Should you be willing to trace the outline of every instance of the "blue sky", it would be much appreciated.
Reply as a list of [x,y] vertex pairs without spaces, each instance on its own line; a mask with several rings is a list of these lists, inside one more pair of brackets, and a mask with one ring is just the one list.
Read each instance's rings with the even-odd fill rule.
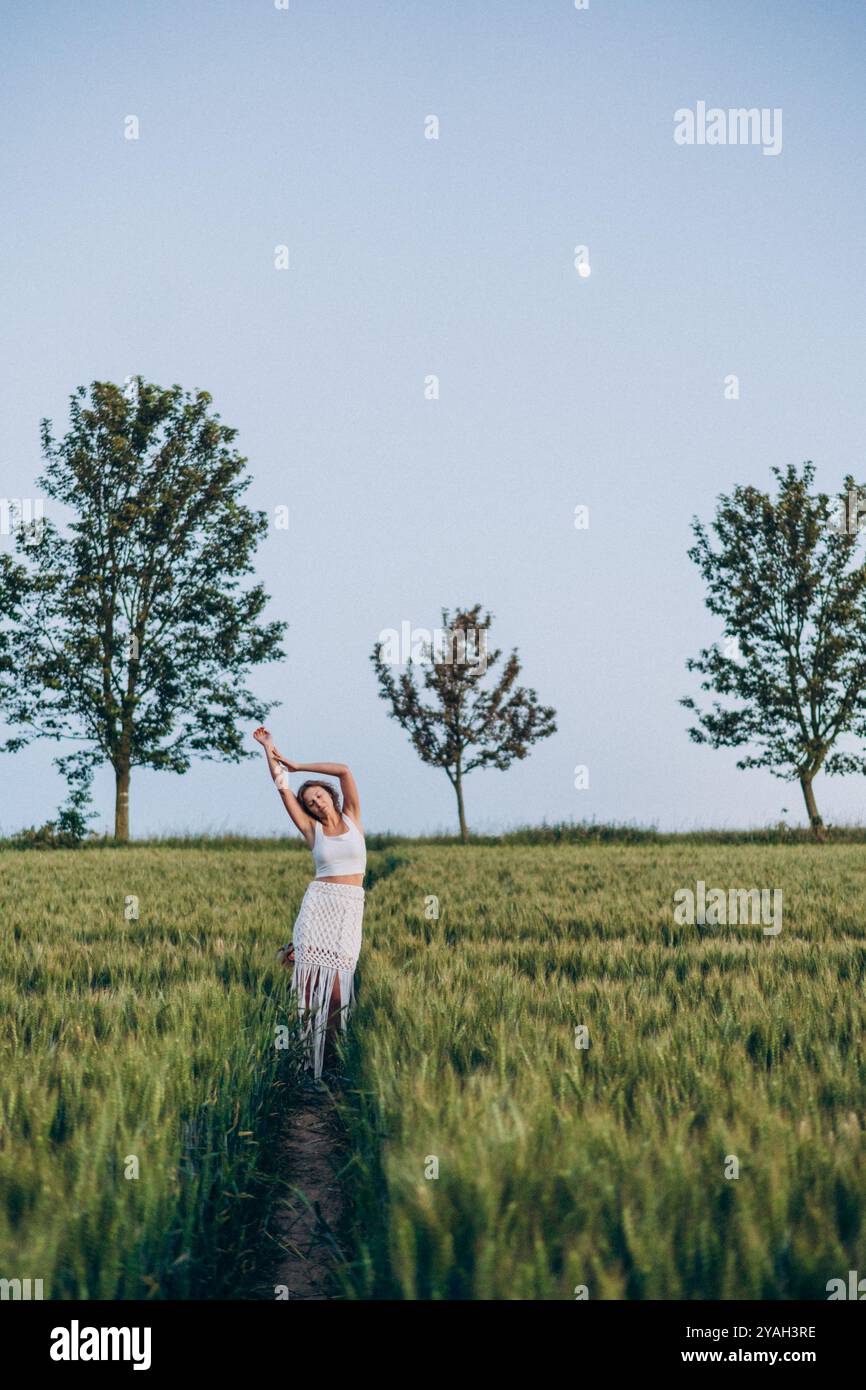
[[[803,820],[799,788],[735,767],[736,755],[692,746],[677,698],[696,689],[684,661],[718,635],[687,552],[692,514],[710,518],[716,496],[740,482],[769,486],[771,467],[811,458],[826,489],[863,470],[866,198],[861,115],[866,16],[859,2],[712,5],[701,0],[595,0],[578,12],[571,0],[335,3],[197,0],[61,4],[5,5],[0,272],[8,353],[0,415],[0,497],[35,497],[40,418],[62,431],[76,385],[131,375],[208,390],[250,464],[252,505],[290,508],[289,531],[272,530],[257,559],[276,615],[289,621],[286,662],[254,674],[255,689],[284,703],[270,720],[281,749],[301,760],[344,759],[356,768],[369,827],[415,832],[453,826],[453,795],[443,773],[422,766],[378,697],[368,654],[383,628],[436,626],[441,607],[481,602],[494,613],[497,643],[520,648],[526,682],[558,710],[559,732],[507,773],[474,773],[466,785],[470,824],[479,829],[575,817],[693,827]],[[196,764],[188,775],[133,773],[132,833],[236,829],[265,833],[289,829],[262,765]],[[677,146],[673,112],[703,100],[709,106],[782,108],[783,150],[772,158],[755,146]],[[46,820],[63,796],[49,744],[3,759],[2,829]],[[816,788],[826,820],[864,819],[863,780],[825,780]],[[112,819],[112,779],[96,781],[100,826]],[[576,275],[574,246],[589,246],[591,277]],[[740,400],[725,400],[724,377],[739,376]],[[274,269],[274,246],[289,246],[289,270]],[[589,530],[574,530],[576,505],[590,507]],[[575,765],[589,767],[589,789],[574,790]],[[123,139],[126,116],[139,117],[140,139]],[[425,400],[424,379],[439,376],[440,399]],[[439,140],[424,139],[427,116],[439,118]]]

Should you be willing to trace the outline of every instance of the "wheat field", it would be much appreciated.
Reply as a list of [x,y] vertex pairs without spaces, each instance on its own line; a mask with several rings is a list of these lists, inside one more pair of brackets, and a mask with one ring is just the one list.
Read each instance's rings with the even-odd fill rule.
[[[372,854],[357,998],[337,1101],[347,1140],[343,1180],[350,1210],[339,1281],[342,1296],[355,1299],[824,1299],[827,1281],[864,1266],[866,941],[866,859],[860,846],[652,844],[399,845]],[[292,1099],[274,1028],[286,1020],[287,980],[275,965],[309,875],[307,857],[280,843],[0,853],[2,1076],[0,1083],[0,1276],[42,1278],[49,1298],[240,1297],[254,1254],[278,1108]],[[754,926],[677,926],[672,897],[698,880],[728,888],[781,889],[784,927],[775,937]]]

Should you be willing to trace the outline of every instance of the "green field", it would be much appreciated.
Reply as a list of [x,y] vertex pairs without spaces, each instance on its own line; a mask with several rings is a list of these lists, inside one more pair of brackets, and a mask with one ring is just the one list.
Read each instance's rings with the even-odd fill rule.
[[[448,846],[405,843],[373,854],[355,1013],[340,1104],[349,1140],[346,1181],[353,1217],[341,1281],[345,1297],[427,1299],[571,1299],[583,1284],[592,1298],[826,1298],[826,1282],[866,1266],[864,1231],[866,857],[860,846],[702,844]],[[253,1261],[278,1097],[285,1104],[286,1055],[274,1049],[274,1025],[285,1020],[286,980],[272,958],[289,931],[309,871],[308,857],[279,844],[0,853],[2,1076],[0,1080],[0,1277],[42,1278],[52,1298],[237,1296]],[[674,926],[673,893],[699,879],[712,886],[783,889],[783,930],[775,939],[756,926]],[[130,894],[139,898],[138,921],[123,915]],[[588,1028],[589,1048],[575,1047],[575,1027]],[[725,1177],[729,1155],[739,1161],[739,1178]],[[431,895],[438,899],[438,919],[424,915]],[[139,1178],[125,1177],[134,1155]]]

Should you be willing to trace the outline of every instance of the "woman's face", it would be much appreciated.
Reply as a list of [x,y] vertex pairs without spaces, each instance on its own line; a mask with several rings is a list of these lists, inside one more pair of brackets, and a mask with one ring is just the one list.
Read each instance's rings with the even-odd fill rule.
[[308,789],[304,794],[304,804],[309,814],[319,821],[325,821],[334,804],[329,794],[322,787],[316,786]]

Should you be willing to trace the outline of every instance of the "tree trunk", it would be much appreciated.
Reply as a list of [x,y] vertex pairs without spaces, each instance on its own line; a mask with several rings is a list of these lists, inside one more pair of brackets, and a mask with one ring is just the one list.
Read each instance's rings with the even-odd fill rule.
[[461,839],[464,843],[468,843],[469,839],[469,834],[465,816],[462,783],[462,774],[458,771],[455,777],[454,784],[457,797],[460,832]]
[[116,787],[115,820],[114,839],[120,841],[127,841],[129,837],[129,802],[130,768],[129,761],[125,760],[115,767]]
[[817,808],[812,785],[813,774],[801,775],[800,782],[813,835],[818,842],[823,843],[827,840],[826,830]]

